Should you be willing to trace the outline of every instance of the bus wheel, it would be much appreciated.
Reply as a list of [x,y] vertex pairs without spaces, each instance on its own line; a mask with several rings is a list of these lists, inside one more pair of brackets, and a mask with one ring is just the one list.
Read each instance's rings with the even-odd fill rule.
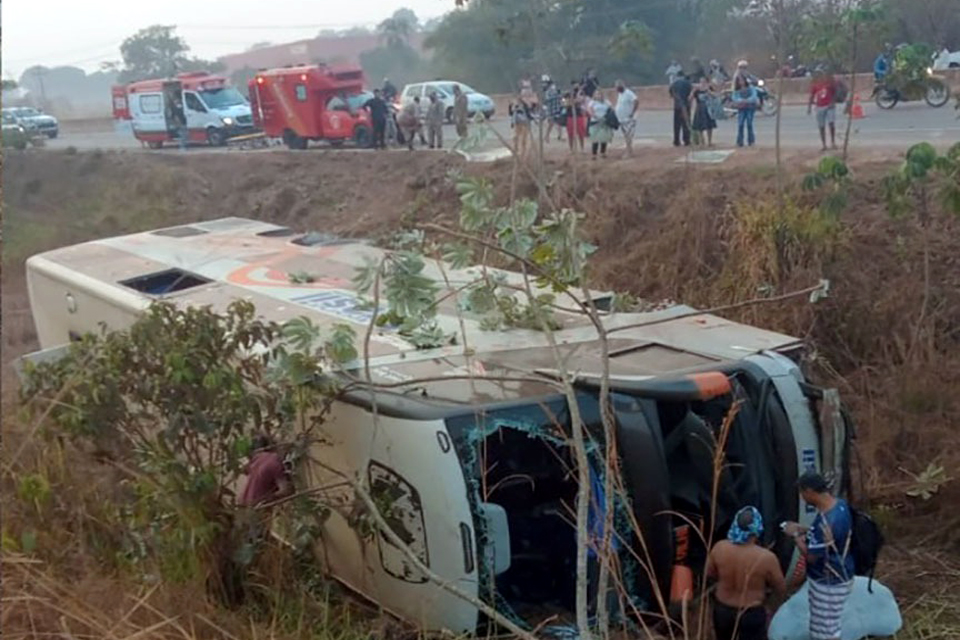
[[207,129],[207,139],[209,146],[216,147],[224,146],[227,140],[225,132],[222,129],[212,128]]
[[162,141],[148,141],[147,144],[148,148],[155,150],[161,149],[163,145]]
[[361,148],[368,148],[371,143],[371,136],[370,131],[367,126],[360,125],[355,128],[354,135],[354,142],[356,147]]

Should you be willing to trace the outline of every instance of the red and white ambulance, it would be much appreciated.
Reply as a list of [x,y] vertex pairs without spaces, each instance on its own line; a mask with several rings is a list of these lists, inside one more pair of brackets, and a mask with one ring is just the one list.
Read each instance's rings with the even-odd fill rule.
[[331,66],[320,64],[287,67],[261,71],[248,83],[255,125],[263,130],[268,137],[279,138],[291,149],[305,149],[310,141],[325,140],[336,146],[350,140],[359,147],[369,146],[372,138],[371,118],[362,105],[374,94],[363,90],[364,74],[360,67],[345,65]]
[[112,87],[114,119],[131,121],[134,136],[152,148],[161,148],[165,142],[179,142],[182,131],[186,131],[188,143],[221,146],[231,137],[251,133],[255,130],[249,101],[224,77],[202,72],[182,73],[171,79],[148,80]]

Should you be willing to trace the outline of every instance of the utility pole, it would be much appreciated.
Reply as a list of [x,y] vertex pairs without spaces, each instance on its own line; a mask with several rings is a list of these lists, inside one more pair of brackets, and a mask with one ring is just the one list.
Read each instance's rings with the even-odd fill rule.
[[47,106],[47,98],[45,90],[44,77],[46,74],[46,69],[39,67],[33,70],[33,74],[36,78],[39,84],[41,97],[41,106],[46,109]]

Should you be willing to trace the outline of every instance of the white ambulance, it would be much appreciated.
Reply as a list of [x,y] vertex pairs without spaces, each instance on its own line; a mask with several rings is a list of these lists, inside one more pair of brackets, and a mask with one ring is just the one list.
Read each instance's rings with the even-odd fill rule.
[[229,138],[255,132],[251,108],[248,100],[222,76],[211,75],[206,72],[181,73],[173,79],[149,80],[116,86],[112,88],[114,118],[119,121],[130,121],[135,138],[157,150],[168,142],[179,142],[182,134],[186,132],[189,143],[222,146]]
[[[571,427],[567,400],[554,383],[557,365],[543,333],[529,330],[483,331],[477,318],[463,311],[469,351],[459,345],[421,351],[385,327],[372,334],[369,368],[374,382],[335,403],[323,439],[297,481],[308,487],[340,486],[327,499],[344,499],[339,473],[396,487],[392,525],[424,565],[453,585],[532,625],[526,611],[574,610],[576,541],[572,516],[577,488],[568,435]],[[638,608],[656,611],[654,589],[670,595],[675,575],[700,572],[706,551],[689,528],[710,522],[714,443],[720,424],[734,402],[741,403],[730,434],[718,500],[715,530],[723,534],[740,506],[755,504],[768,524],[763,542],[776,550],[786,570],[796,561],[793,545],[779,537],[775,524],[788,519],[809,523],[814,515],[799,499],[794,483],[806,468],[833,474],[840,490],[846,489],[850,427],[836,392],[807,383],[798,365],[802,341],[676,305],[647,313],[606,313],[616,438],[627,499],[620,506],[631,511],[643,537],[617,519],[624,588]],[[247,219],[227,218],[88,242],[36,255],[27,261],[28,294],[42,349],[32,359],[56,358],[70,341],[104,323],[115,330],[130,326],[154,300],[222,309],[239,297],[253,302],[263,318],[280,322],[305,314],[321,325],[349,322],[363,335],[373,312],[360,303],[351,281],[358,267],[383,255],[379,248]],[[476,607],[429,581],[384,535],[359,536],[346,515],[333,513],[315,544],[318,559],[345,585],[424,629],[473,633],[486,622]],[[591,476],[602,475],[603,432],[599,411],[600,344],[587,317],[558,310],[557,342],[575,377],[579,406],[593,443]],[[453,295],[439,309],[440,323],[449,332],[461,331]],[[451,289],[477,278],[473,269],[457,270],[445,267]],[[312,283],[293,283],[288,274],[305,271],[318,276]],[[634,553],[650,557],[651,574],[636,565]],[[444,284],[440,265],[431,262],[426,273]],[[597,305],[608,306],[610,297],[596,293]],[[517,283],[519,274],[503,273]]]

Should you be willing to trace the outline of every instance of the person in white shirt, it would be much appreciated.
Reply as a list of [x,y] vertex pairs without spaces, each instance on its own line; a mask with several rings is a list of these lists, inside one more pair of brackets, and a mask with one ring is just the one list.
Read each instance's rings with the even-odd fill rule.
[[607,112],[614,108],[602,91],[597,91],[593,99],[590,103],[588,111],[590,116],[589,129],[589,136],[592,146],[592,158],[596,159],[599,151],[600,157],[606,157],[607,146],[613,140],[613,130],[607,123]]
[[636,125],[636,113],[638,109],[638,100],[636,95],[633,91],[626,87],[622,80],[616,81],[616,89],[618,93],[615,111],[625,142],[627,155],[632,156],[633,151],[632,146]]
[[682,67],[676,59],[674,59],[666,70],[665,73],[668,79],[668,85],[672,85],[676,80],[680,72],[683,70]]

